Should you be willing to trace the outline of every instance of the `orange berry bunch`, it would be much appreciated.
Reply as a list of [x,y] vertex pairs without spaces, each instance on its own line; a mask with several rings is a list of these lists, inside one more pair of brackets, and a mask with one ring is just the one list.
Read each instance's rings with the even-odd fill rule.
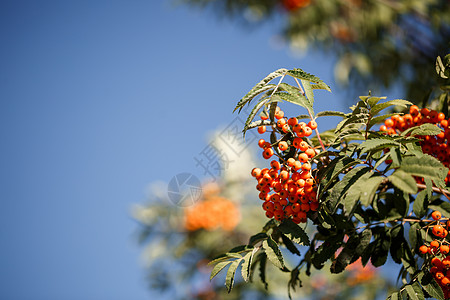
[[430,265],[430,272],[441,287],[444,293],[446,299],[450,297],[450,256],[449,254],[450,250],[449,243],[446,239],[450,225],[450,221],[446,220],[445,224],[441,222],[442,214],[438,211],[434,211],[432,214],[433,222],[427,225],[427,231],[430,227],[432,229],[432,233],[435,238],[428,245],[424,244],[419,249],[420,254],[427,255],[427,261]]
[[[252,176],[258,181],[256,188],[259,192],[259,198],[264,202],[262,206],[265,211],[268,218],[274,218],[277,220],[281,220],[292,217],[292,220],[298,224],[306,222],[308,211],[317,211],[319,204],[317,199],[317,184],[311,174],[311,159],[316,155],[316,151],[303,138],[311,135],[313,130],[317,128],[317,122],[311,121],[307,124],[303,122],[298,122],[298,118],[284,118],[284,112],[277,107],[275,114],[277,121],[276,125],[273,125],[273,130],[284,135],[274,145],[261,138],[258,143],[259,147],[263,149],[263,157],[268,160],[275,155],[279,158],[270,161],[270,168],[254,168],[251,172]],[[262,134],[266,132],[266,126],[260,126],[257,131]],[[281,156],[275,153],[273,147],[277,147]],[[262,116],[261,119],[265,120],[268,116]]]
[[196,204],[185,209],[185,221],[184,226],[187,231],[195,231],[200,229],[213,230],[221,228],[226,231],[230,231],[235,228],[239,221],[239,211],[236,205],[231,201],[225,198],[216,195],[216,196],[209,197],[198,202]]
[[[416,105],[412,105],[409,110],[409,114],[402,115],[395,115],[385,120],[384,124],[380,128],[381,131],[385,131],[390,135],[396,134],[404,131],[409,128],[427,123],[434,124],[443,130],[437,135],[415,136],[423,141],[421,143],[422,151],[425,153],[433,156],[442,162],[446,167],[450,167],[450,148],[448,145],[450,138],[450,119],[446,119],[445,114],[434,110],[430,110],[426,108],[419,109]],[[444,181],[448,184],[450,181],[450,171]]]

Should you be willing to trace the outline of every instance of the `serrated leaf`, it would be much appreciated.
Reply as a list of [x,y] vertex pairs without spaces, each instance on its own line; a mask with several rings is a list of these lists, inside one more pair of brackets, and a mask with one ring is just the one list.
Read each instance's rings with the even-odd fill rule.
[[444,179],[447,175],[448,170],[439,160],[429,155],[425,154],[420,157],[410,156],[404,158],[400,167],[403,171],[411,175],[416,176],[427,178],[431,180],[439,187],[445,187]]
[[299,256],[301,255],[300,252],[295,245],[286,235],[282,234],[281,235],[282,240],[286,247],[290,252]]
[[316,118],[321,117],[328,116],[332,116],[345,117],[346,115],[345,113],[337,111],[322,111],[316,114]]
[[377,115],[380,111],[390,106],[401,106],[406,108],[408,104],[409,105],[413,105],[412,104],[410,101],[399,99],[394,99],[396,100],[385,101],[387,102],[380,103],[376,105],[371,108],[370,112],[373,116]]
[[253,99],[256,95],[275,87],[265,87],[269,82],[275,78],[285,75],[287,71],[287,69],[278,69],[268,75],[250,90],[238,103],[234,110],[235,112],[238,108],[240,109],[247,103]]
[[379,176],[375,176],[368,178],[365,183],[361,186],[361,193],[360,198],[361,204],[365,207],[369,206],[372,202],[374,195],[376,192],[379,186],[384,179],[383,177]]
[[234,282],[234,278],[236,270],[241,262],[242,260],[243,259],[239,259],[234,261],[233,261],[229,268],[228,269],[226,276],[226,282],[225,280],[227,290],[229,294],[231,292]]
[[353,166],[362,162],[360,160],[351,158],[346,156],[338,156],[331,161],[327,166],[327,167],[322,170],[322,175],[319,175],[319,182],[321,182],[320,192],[318,197],[320,198],[322,195],[339,175],[344,171]]
[[329,270],[333,273],[339,273],[343,271],[353,260],[355,256],[355,251],[359,246],[360,240],[360,236],[357,234],[353,234],[355,235],[350,236],[348,240],[345,244],[342,250],[337,257],[333,262]]
[[416,292],[412,286],[410,285],[406,285],[405,288],[407,293],[409,297],[409,299],[414,300],[419,300],[419,298],[416,293]]
[[343,234],[338,234],[340,235],[335,235],[330,237],[321,245],[318,248],[311,256],[311,260],[313,264],[316,269],[321,269],[324,265],[325,262],[329,259],[333,257],[337,250],[342,244],[343,236]]
[[323,81],[319,78],[314,75],[308,73],[299,68],[294,68],[296,69],[289,70],[288,69],[287,74],[293,77],[300,79],[306,80],[310,82],[317,83],[315,84],[323,83]]
[[420,224],[416,223],[413,223],[410,228],[409,231],[408,236],[409,234],[409,241],[412,249],[416,249],[419,243],[419,230],[421,230]]
[[370,151],[383,149],[392,146],[401,146],[401,144],[395,141],[389,139],[381,138],[374,138],[376,139],[371,139],[367,140],[360,145],[359,148],[362,154],[363,153],[370,152]]
[[274,95],[285,101],[298,105],[305,108],[312,113],[313,113],[313,108],[311,104],[309,102],[306,97],[301,94],[296,93],[280,92],[275,92]]
[[395,186],[401,190],[407,193],[414,194],[416,194],[418,190],[416,182],[414,178],[409,174],[405,172],[400,168],[395,171],[392,175],[388,176],[388,180]]
[[428,208],[433,210],[437,210],[441,212],[444,217],[449,218],[450,218],[450,204],[448,201],[444,201],[439,199],[436,199],[428,205]]
[[281,252],[277,244],[272,238],[268,237],[268,239],[263,241],[262,245],[269,260],[272,264],[281,269],[285,268],[283,257]]
[[431,296],[437,299],[438,300],[444,300],[444,295],[441,288],[439,286],[437,282],[436,282],[431,274],[427,272],[421,271],[418,275],[417,277],[419,282],[425,291]]
[[245,134],[254,118],[257,115],[258,111],[270,100],[267,98],[262,98],[264,99],[260,99],[258,103],[257,103],[249,114],[244,126],[243,133],[243,134],[245,138]]
[[425,297],[423,293],[422,289],[420,285],[416,280],[413,284],[412,282],[412,286],[419,300],[425,300]]
[[322,82],[323,83],[313,84],[311,85],[312,89],[319,89],[326,90],[330,92],[331,92],[331,91],[330,87],[326,84]]
[[399,292],[394,292],[386,299],[395,300],[399,300],[401,299],[401,295],[400,297]]
[[266,233],[260,232],[250,237],[249,241],[249,245],[253,246],[257,243],[263,240],[267,239],[268,235]]
[[367,99],[367,103],[368,103],[370,107],[372,107],[378,103],[379,101],[383,99],[383,100],[387,98],[385,97],[370,97]]
[[250,268],[254,254],[259,250],[259,248],[255,248],[250,252],[249,252],[244,256],[241,269],[241,274],[243,278],[246,282],[248,282],[250,277],[250,272],[251,268]]
[[227,266],[233,262],[234,261],[228,260],[230,261],[223,261],[218,263],[214,266],[212,272],[211,270],[210,280],[211,280],[222,270]]
[[[314,95],[313,90],[309,81],[305,80],[301,80],[302,85],[304,90],[304,95],[305,93],[306,98],[308,101],[310,107],[312,108],[314,103]],[[312,113],[312,110],[311,111]]]
[[401,133],[402,136],[406,136],[409,135],[414,136],[433,135],[437,135],[442,132],[442,129],[433,124],[427,123],[421,125],[409,128]]
[[391,117],[395,115],[399,115],[399,113],[388,113],[390,114],[385,114],[380,116],[372,117],[367,126],[367,129],[369,129],[376,124],[384,122],[384,120]]
[[267,291],[268,285],[268,284],[266,280],[265,273],[266,269],[267,257],[266,253],[263,252],[258,255],[258,256],[260,263],[259,269],[259,273],[261,281],[264,285],[264,286]]
[[300,226],[296,224],[290,219],[286,219],[279,225],[278,229],[289,238],[294,242],[300,245],[309,246],[310,242],[308,236],[305,232]]
[[438,56],[436,60],[436,65],[435,63],[436,71],[436,72],[441,78],[446,79],[449,77],[445,75],[445,69],[446,69],[444,65],[440,56]]
[[413,207],[413,211],[415,215],[419,218],[420,218],[424,217],[427,211],[428,205],[425,205],[426,202],[425,201],[427,193],[426,189],[418,193],[415,200],[414,199]]

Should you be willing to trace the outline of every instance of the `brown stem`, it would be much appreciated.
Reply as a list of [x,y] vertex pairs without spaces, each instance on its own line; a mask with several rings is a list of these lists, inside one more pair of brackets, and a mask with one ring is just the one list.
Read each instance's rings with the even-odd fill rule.
[[[437,193],[443,194],[449,201],[450,199],[450,191],[444,190],[440,188],[436,187],[432,187],[432,190]],[[420,189],[425,189],[427,188],[425,184],[423,184],[417,183],[417,187]]]

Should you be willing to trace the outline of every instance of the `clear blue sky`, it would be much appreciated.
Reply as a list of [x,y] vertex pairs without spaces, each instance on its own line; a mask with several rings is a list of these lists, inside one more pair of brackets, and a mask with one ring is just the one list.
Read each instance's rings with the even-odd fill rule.
[[[229,21],[216,21],[212,14],[205,14],[183,7],[174,8],[169,1],[19,1],[0,1],[0,131],[1,145],[0,194],[2,206],[0,213],[1,242],[0,255],[0,299],[151,299],[151,294],[145,286],[144,271],[139,263],[140,249],[132,238],[137,226],[130,216],[131,204],[145,202],[145,191],[148,184],[157,180],[169,181],[175,174],[186,171],[197,172],[193,158],[205,147],[207,133],[230,122],[233,118],[232,111],[237,100],[266,74],[280,67],[300,67],[323,78],[336,91],[332,76],[331,57],[310,53],[302,59],[296,58],[286,48],[274,49],[269,40],[280,28],[273,23],[256,30],[246,30]],[[338,92],[318,99],[318,109],[344,109]]]

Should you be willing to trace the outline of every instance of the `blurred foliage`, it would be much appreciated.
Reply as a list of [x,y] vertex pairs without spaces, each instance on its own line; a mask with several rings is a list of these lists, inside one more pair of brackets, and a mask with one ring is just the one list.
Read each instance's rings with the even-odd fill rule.
[[[152,292],[171,299],[287,299],[286,289],[290,274],[278,272],[272,264],[265,265],[264,279],[271,283],[268,287],[260,281],[261,270],[255,270],[255,278],[250,278],[254,284],[245,284],[238,269],[232,292],[228,294],[223,283],[225,274],[220,274],[210,282],[210,275],[212,267],[207,264],[220,254],[225,252],[237,245],[246,244],[254,233],[258,232],[267,219],[261,212],[261,202],[253,191],[254,185],[249,174],[255,164],[253,156],[247,151],[238,157],[233,157],[234,161],[223,173],[219,181],[215,182],[205,181],[202,187],[202,195],[193,206],[183,207],[174,205],[167,196],[167,183],[154,183],[149,194],[148,204],[136,205],[133,210],[133,216],[140,226],[136,236],[143,249],[142,256],[147,274],[147,281]],[[340,274],[332,274],[327,270],[313,271],[311,276],[300,276],[301,288],[297,288],[293,295],[302,299],[322,300],[327,299],[380,299],[376,296],[384,296],[391,286],[370,264],[363,268],[360,262],[356,262],[347,271]],[[281,247],[287,266],[296,265],[296,258],[286,248]],[[305,254],[308,247],[298,249]],[[223,146],[215,140],[216,146]]]
[[338,58],[335,67],[335,78],[345,86],[350,85],[353,94],[367,93],[367,89],[377,90],[381,87],[389,88],[398,83],[405,91],[404,97],[415,103],[421,103],[429,98],[431,91],[439,85],[434,72],[433,65],[436,57],[447,55],[450,45],[450,4],[447,0],[317,0],[178,0],[180,2],[197,7],[214,9],[218,14],[242,21],[247,24],[257,24],[274,18],[283,19],[282,35],[292,47],[300,51],[310,48],[320,49]]

